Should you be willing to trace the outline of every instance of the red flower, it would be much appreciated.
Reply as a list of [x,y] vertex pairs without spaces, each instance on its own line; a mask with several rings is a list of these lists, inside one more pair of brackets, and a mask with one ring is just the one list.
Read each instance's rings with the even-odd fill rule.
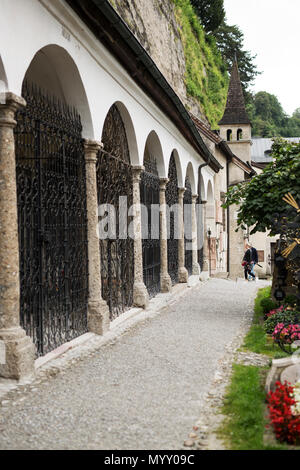
[[270,419],[277,439],[281,442],[286,442],[290,444],[300,444],[300,416],[296,416],[292,415],[291,407],[297,403],[293,398],[294,389],[290,384],[286,382],[283,384],[279,382],[276,382],[276,388],[274,392],[270,392],[267,397]]

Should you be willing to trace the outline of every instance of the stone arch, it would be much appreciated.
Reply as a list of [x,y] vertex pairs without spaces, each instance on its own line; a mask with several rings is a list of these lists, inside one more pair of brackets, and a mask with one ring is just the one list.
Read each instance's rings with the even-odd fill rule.
[[196,186],[195,175],[193,166],[191,162],[189,162],[187,166],[186,172],[186,176],[187,178],[188,176],[191,187],[192,193],[195,194],[197,193]]
[[[23,79],[22,94],[28,105],[16,113],[15,143],[19,246],[20,278],[20,318],[22,326],[35,343],[37,355],[46,354],[62,344],[87,332],[88,286],[87,217],[86,190],[86,166],[83,137],[93,138],[93,130],[87,98],[76,64],[68,53],[62,48],[52,44],[39,50],[31,61]],[[66,318],[73,319],[66,322]]]
[[154,157],[156,161],[157,166],[158,174],[160,178],[165,178],[167,177],[166,172],[163,154],[161,142],[157,134],[154,130],[152,130],[147,137],[144,149],[144,157],[145,159],[145,154],[148,152],[150,156]]
[[174,149],[171,153],[168,162],[168,168],[170,167],[170,163],[171,157],[173,157],[175,161],[176,167],[177,176],[178,186],[179,188],[184,186],[183,176],[183,172],[180,158],[177,149]]
[[206,215],[207,219],[215,220],[215,203],[214,198],[213,185],[211,180],[208,181],[207,192],[207,204]]
[[[8,91],[8,83],[6,74],[3,62],[0,54],[0,94]],[[0,95],[0,99],[1,101],[1,97]]]
[[95,139],[91,114],[86,92],[77,66],[70,54],[63,47],[53,44],[44,47],[37,52],[31,62],[25,74],[25,80],[38,86],[45,92],[58,99],[63,103],[75,108],[80,116],[83,129],[82,134],[85,139]]
[[106,114],[105,120],[103,124],[102,132],[103,134],[103,130],[107,116],[114,105],[116,107],[122,119],[125,130],[130,158],[130,161],[133,166],[139,165],[140,163],[136,134],[132,119],[130,114],[127,108],[123,102],[119,101],[115,101],[113,105],[111,106]]
[[104,122],[101,138],[103,145],[103,149],[99,151],[97,162],[97,181],[98,203],[101,213],[101,227],[108,207],[113,208],[109,215],[111,231],[107,236],[100,234],[101,277],[102,281],[102,296],[109,306],[111,321],[133,305],[134,261],[133,239],[129,236],[127,231],[131,221],[127,210],[133,205],[133,187],[132,168],[127,133],[123,117],[128,118],[125,108],[119,103],[115,103],[110,107]]
[[201,201],[205,201],[206,199],[206,195],[205,184],[203,176],[201,172],[201,168],[199,166],[198,173],[198,196],[200,197]]

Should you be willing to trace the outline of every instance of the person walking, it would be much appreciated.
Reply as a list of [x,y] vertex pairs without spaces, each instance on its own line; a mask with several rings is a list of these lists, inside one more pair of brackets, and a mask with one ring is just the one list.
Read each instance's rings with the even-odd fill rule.
[[254,248],[250,242],[246,242],[246,251],[244,255],[243,262],[245,278],[246,280],[250,280],[249,276],[251,276],[252,280],[256,280],[256,278],[254,270],[255,265],[258,263],[258,254],[256,248]]

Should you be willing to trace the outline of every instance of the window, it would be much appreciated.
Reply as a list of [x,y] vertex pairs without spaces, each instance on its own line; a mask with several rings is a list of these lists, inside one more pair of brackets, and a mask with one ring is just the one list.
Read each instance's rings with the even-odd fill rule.
[[227,131],[227,141],[231,141],[232,139],[232,131],[233,130],[229,129]]
[[238,141],[243,139],[243,133],[242,129],[238,129],[237,134],[237,139]]
[[258,255],[258,262],[263,262],[265,261],[264,250],[259,250],[257,251]]

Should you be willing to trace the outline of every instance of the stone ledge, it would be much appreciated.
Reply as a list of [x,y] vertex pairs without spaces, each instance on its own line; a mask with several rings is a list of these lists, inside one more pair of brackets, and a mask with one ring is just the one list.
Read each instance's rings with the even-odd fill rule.
[[[277,381],[285,380],[286,374],[287,369],[290,369],[291,374],[292,372],[290,368],[293,367],[293,373],[295,376],[295,383],[297,380],[297,370],[300,376],[300,357],[295,355],[287,358],[277,359],[272,361],[272,366],[270,371],[267,377],[265,389],[267,393],[274,389],[275,385]],[[282,375],[285,371],[285,373],[282,379]]]

